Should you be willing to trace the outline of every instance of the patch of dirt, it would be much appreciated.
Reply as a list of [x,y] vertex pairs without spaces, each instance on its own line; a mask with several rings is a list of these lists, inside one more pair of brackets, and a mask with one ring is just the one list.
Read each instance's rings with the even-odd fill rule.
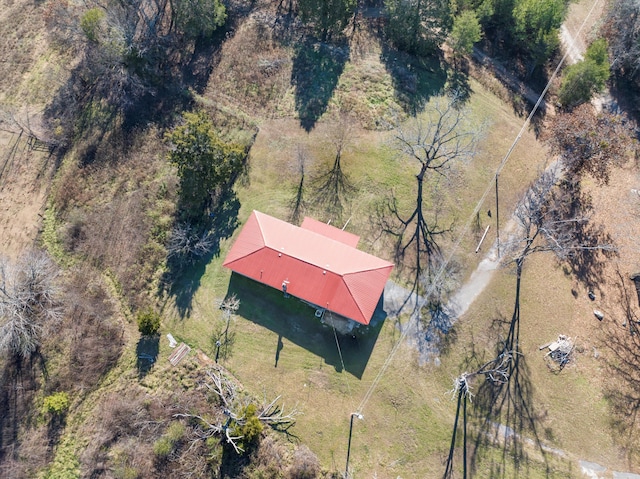
[[46,204],[47,193],[54,167],[54,158],[45,153],[31,150],[24,138],[12,133],[0,132],[0,243],[3,247],[2,253],[14,258],[23,250],[34,243],[42,223],[42,217]]
[[[570,3],[564,26],[569,34],[573,37],[577,47],[581,52],[585,51],[588,44],[596,37],[598,25],[605,11],[606,2],[599,0],[582,0]],[[583,22],[585,22],[580,35],[576,35]]]

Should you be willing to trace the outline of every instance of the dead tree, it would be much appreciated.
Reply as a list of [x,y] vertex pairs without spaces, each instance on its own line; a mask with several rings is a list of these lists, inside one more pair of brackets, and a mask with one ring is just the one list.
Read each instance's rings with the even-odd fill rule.
[[471,158],[475,151],[481,128],[474,127],[467,122],[468,110],[459,107],[456,96],[434,101],[423,117],[416,118],[405,124],[395,125],[394,140],[397,149],[406,158],[419,166],[416,176],[417,187],[414,210],[406,216],[400,211],[395,198],[390,199],[383,208],[387,213],[382,215],[382,229],[395,238],[395,254],[397,262],[404,263],[409,259],[414,279],[413,292],[417,292],[419,280],[431,264],[433,258],[440,253],[436,238],[448,230],[438,227],[437,208],[430,219],[425,215],[424,187],[430,176],[446,178],[448,172],[455,164]]
[[[241,435],[235,435],[235,431],[245,425],[248,419],[245,414],[247,407],[251,402],[251,398],[238,392],[238,387],[219,370],[210,369],[206,373],[206,380],[202,382],[203,387],[215,395],[218,399],[220,407],[212,411],[212,415],[185,413],[178,413],[173,416],[195,420],[194,435],[194,441],[203,440],[216,436],[220,437],[239,454],[245,451],[240,445]],[[256,409],[256,417],[260,422],[277,430],[286,430],[294,424],[299,411],[295,408],[287,412],[278,403],[280,395],[270,402],[265,399]]]
[[587,230],[589,217],[583,201],[576,197],[576,183],[564,179],[562,168],[558,165],[548,169],[532,184],[516,207],[515,216],[519,224],[520,231],[507,241],[506,248],[510,255],[510,260],[516,263],[517,277],[520,278],[525,259],[532,254],[540,252],[552,252],[561,260],[569,260],[578,253],[588,251],[595,252],[599,251],[610,252],[615,250],[614,246],[606,241],[601,241],[603,238],[599,231]]
[[194,262],[204,257],[212,251],[216,243],[215,237],[209,229],[196,228],[188,223],[178,223],[173,229],[169,238],[167,249],[167,254],[168,258],[178,261]]
[[23,254],[17,261],[13,262],[5,258],[0,258],[0,352],[12,355],[19,358],[27,358],[38,349],[46,329],[62,317],[60,293],[55,281],[60,271],[45,253],[32,250]]
[[508,335],[504,346],[505,350],[518,350],[518,337],[520,313],[520,296],[522,273],[526,258],[536,253],[545,252],[552,252],[562,261],[569,261],[577,255],[602,251],[610,252],[615,250],[614,246],[603,237],[598,230],[591,230],[587,228],[589,220],[585,206],[585,201],[576,197],[576,184],[563,178],[564,173],[559,163],[542,173],[526,192],[516,207],[515,216],[519,226],[519,231],[510,237],[505,244],[507,263],[515,263],[516,271],[516,293],[514,310]]
[[233,345],[235,338],[234,332],[230,330],[231,321],[240,306],[240,301],[234,293],[232,295],[222,300],[218,300],[218,304],[219,308],[222,312],[223,325],[220,327],[215,328],[213,333],[212,340],[216,348],[216,363],[222,352],[222,357],[225,358],[229,357],[231,346]]
[[453,388],[450,392],[453,398],[457,397],[457,407],[449,453],[443,478],[448,479],[453,477],[454,458],[455,448],[460,413],[461,409],[463,413],[463,478],[467,479],[467,401],[471,402],[474,396],[472,389],[472,380],[478,376],[484,376],[486,380],[495,385],[499,385],[506,384],[509,380],[511,369],[511,364],[515,355],[520,354],[516,351],[504,351],[495,358],[485,363],[475,371],[471,372],[465,372],[455,378]]

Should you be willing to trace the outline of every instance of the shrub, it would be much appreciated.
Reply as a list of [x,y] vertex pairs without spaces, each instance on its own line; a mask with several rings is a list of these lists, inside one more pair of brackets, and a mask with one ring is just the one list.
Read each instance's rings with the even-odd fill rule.
[[244,408],[243,413],[245,420],[244,424],[236,426],[233,435],[242,436],[238,444],[245,452],[259,443],[260,436],[263,430],[263,425],[257,416],[257,407],[253,404],[249,404]]
[[318,475],[320,471],[320,464],[316,455],[306,446],[302,445],[296,449],[293,458],[293,462],[287,471],[286,477],[289,479],[315,479]]
[[146,310],[138,313],[137,318],[138,328],[140,333],[145,336],[149,336],[157,334],[160,327],[161,318],[159,314],[151,309]]
[[45,413],[47,413],[58,416],[65,414],[68,410],[70,405],[70,400],[68,394],[65,392],[58,392],[44,398],[44,406],[43,406]]
[[89,10],[82,16],[80,22],[80,26],[82,30],[90,41],[94,42],[98,42],[98,35],[100,27],[100,23],[105,16],[105,12],[101,9],[96,7]]
[[163,459],[169,456],[173,449],[174,444],[168,437],[164,436],[155,441],[153,448],[154,454],[159,458]]
[[166,434],[165,432],[165,436],[174,444],[182,439],[185,433],[185,427],[182,423],[177,421],[173,421],[168,428]]
[[206,458],[207,462],[211,468],[215,470],[220,468],[222,464],[223,460],[223,456],[224,450],[222,445],[218,437],[210,437],[206,439],[206,444],[208,452]]
[[606,40],[600,39],[592,43],[587,50],[585,55],[585,59],[567,68],[559,92],[559,100],[562,105],[566,107],[574,107],[580,104],[590,101],[594,93],[602,91],[610,74]]
[[115,468],[113,472],[114,472],[114,477],[118,479],[138,479],[140,476],[140,472],[134,467],[126,465],[120,465]]
[[184,436],[186,429],[182,423],[177,421],[173,421],[166,430],[165,434],[156,441],[155,442],[153,448],[154,454],[160,459],[165,459],[170,455],[176,446]]

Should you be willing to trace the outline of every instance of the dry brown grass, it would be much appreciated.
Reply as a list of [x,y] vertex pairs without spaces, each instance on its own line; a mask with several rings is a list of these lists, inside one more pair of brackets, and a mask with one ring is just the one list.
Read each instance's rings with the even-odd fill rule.
[[288,116],[292,114],[291,106],[282,103],[290,87],[291,69],[291,49],[279,42],[273,29],[273,18],[269,16],[257,15],[240,25],[232,38],[226,41],[222,48],[221,61],[216,67],[209,81],[209,88],[204,95],[229,106],[241,104],[241,108],[257,116]]
[[[620,284],[616,269],[620,270],[627,289],[632,295],[632,311],[638,315],[637,299],[629,274],[637,270],[640,254],[635,241],[639,233],[637,218],[639,201],[631,189],[637,185],[637,171],[633,165],[613,172],[610,186],[597,186],[587,177],[583,182],[583,189],[592,195],[594,209],[590,221],[603,226],[613,238],[618,250],[618,256],[601,257],[589,274],[589,279],[574,275],[569,264],[561,264],[550,254],[528,257],[523,274],[521,298],[520,347],[526,359],[526,382],[529,391],[527,401],[535,419],[537,433],[542,441],[564,451],[569,464],[579,459],[597,462],[611,469],[637,471],[637,456],[630,444],[637,439],[638,424],[634,417],[638,399],[638,379],[634,368],[628,368],[637,358],[637,341],[629,332],[629,322],[620,293]],[[442,361],[447,369],[449,361],[461,361],[457,371],[463,371],[469,358],[490,357],[495,346],[505,335],[504,325],[511,317],[515,292],[515,277],[510,267],[501,271],[462,321],[456,325],[458,351]],[[560,333],[570,336],[576,343],[573,361],[560,372],[550,370],[539,347],[555,339]],[[477,467],[484,471],[497,460],[490,455],[479,458]],[[594,308],[605,312],[605,319],[600,323],[593,314]],[[592,302],[587,295],[589,289],[593,289],[596,299]]]
[[96,267],[110,271],[119,286],[120,290],[134,308],[143,307],[151,301],[159,282],[161,272],[159,268],[165,258],[164,243],[172,221],[176,180],[163,158],[163,148],[156,148],[163,143],[154,130],[139,135],[133,145],[126,146],[120,143],[102,145],[96,154],[99,160],[88,166],[70,163],[64,167],[56,184],[53,205],[57,218],[56,237],[68,254],[87,259]]
[[[176,413],[199,414],[215,422],[217,416],[224,417],[216,400],[199,384],[204,378],[204,371],[189,357],[175,368],[165,363],[157,365],[145,379],[146,387],[121,381],[112,385],[111,391],[98,400],[77,432],[83,445],[79,458],[83,476],[100,477],[122,476],[121,472],[128,471],[127,477],[150,478],[158,477],[177,478],[192,474],[198,477],[238,477],[248,479],[262,477],[280,477],[290,465],[314,473],[296,477],[316,478],[320,472],[316,457],[304,448],[297,454],[295,446],[274,433],[265,430],[259,445],[249,456],[238,456],[230,449],[225,449],[220,437],[207,442],[193,434],[198,422],[177,417]],[[161,437],[171,434],[171,425],[180,422],[184,427],[180,437],[173,437],[171,450],[168,454],[158,455],[154,450],[154,445]]]

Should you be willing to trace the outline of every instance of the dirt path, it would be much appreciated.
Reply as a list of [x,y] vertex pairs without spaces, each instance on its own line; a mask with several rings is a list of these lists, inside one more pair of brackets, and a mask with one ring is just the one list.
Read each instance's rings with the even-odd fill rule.
[[452,297],[445,308],[449,313],[452,323],[466,313],[477,297],[486,289],[494,275],[495,271],[500,267],[497,250],[497,243],[495,242],[470,277],[468,281],[464,283]]
[[[446,307],[447,313],[453,322],[467,311],[476,298],[483,292],[490,282],[499,265],[497,249],[498,244],[494,243],[469,279],[453,296]],[[586,32],[576,37],[570,30],[578,31],[583,22],[587,25],[593,25],[598,18],[589,17],[589,13],[594,12],[601,16],[602,9],[596,9],[600,1],[596,0],[595,8],[590,8],[585,14],[586,1],[581,2],[569,12],[571,16],[560,29],[560,36],[563,47],[568,54],[567,61],[572,64],[583,59],[583,54],[586,49]],[[539,95],[510,76],[503,67],[479,51],[474,50],[474,58],[483,63],[490,63],[498,74],[506,76],[502,79],[512,86],[530,102],[535,103]],[[502,238],[508,238],[515,228],[515,223],[513,219],[501,231]]]
[[561,44],[564,50],[568,55],[567,58],[567,63],[574,64],[584,59],[583,53],[586,51],[586,46],[581,38],[575,38],[569,31],[566,25],[564,23],[560,29],[560,38]]
[[34,244],[42,222],[42,216],[45,206],[47,193],[50,182],[52,163],[48,154],[30,149],[24,137],[3,131],[0,135],[0,237],[1,253],[10,257],[15,257],[26,248]]
[[[474,47],[472,57],[480,66],[489,71],[498,79],[512,91],[518,93],[533,105],[538,101],[540,94],[518,79],[512,74],[499,62],[478,49]],[[542,100],[540,107],[543,111],[547,107],[546,103]]]

